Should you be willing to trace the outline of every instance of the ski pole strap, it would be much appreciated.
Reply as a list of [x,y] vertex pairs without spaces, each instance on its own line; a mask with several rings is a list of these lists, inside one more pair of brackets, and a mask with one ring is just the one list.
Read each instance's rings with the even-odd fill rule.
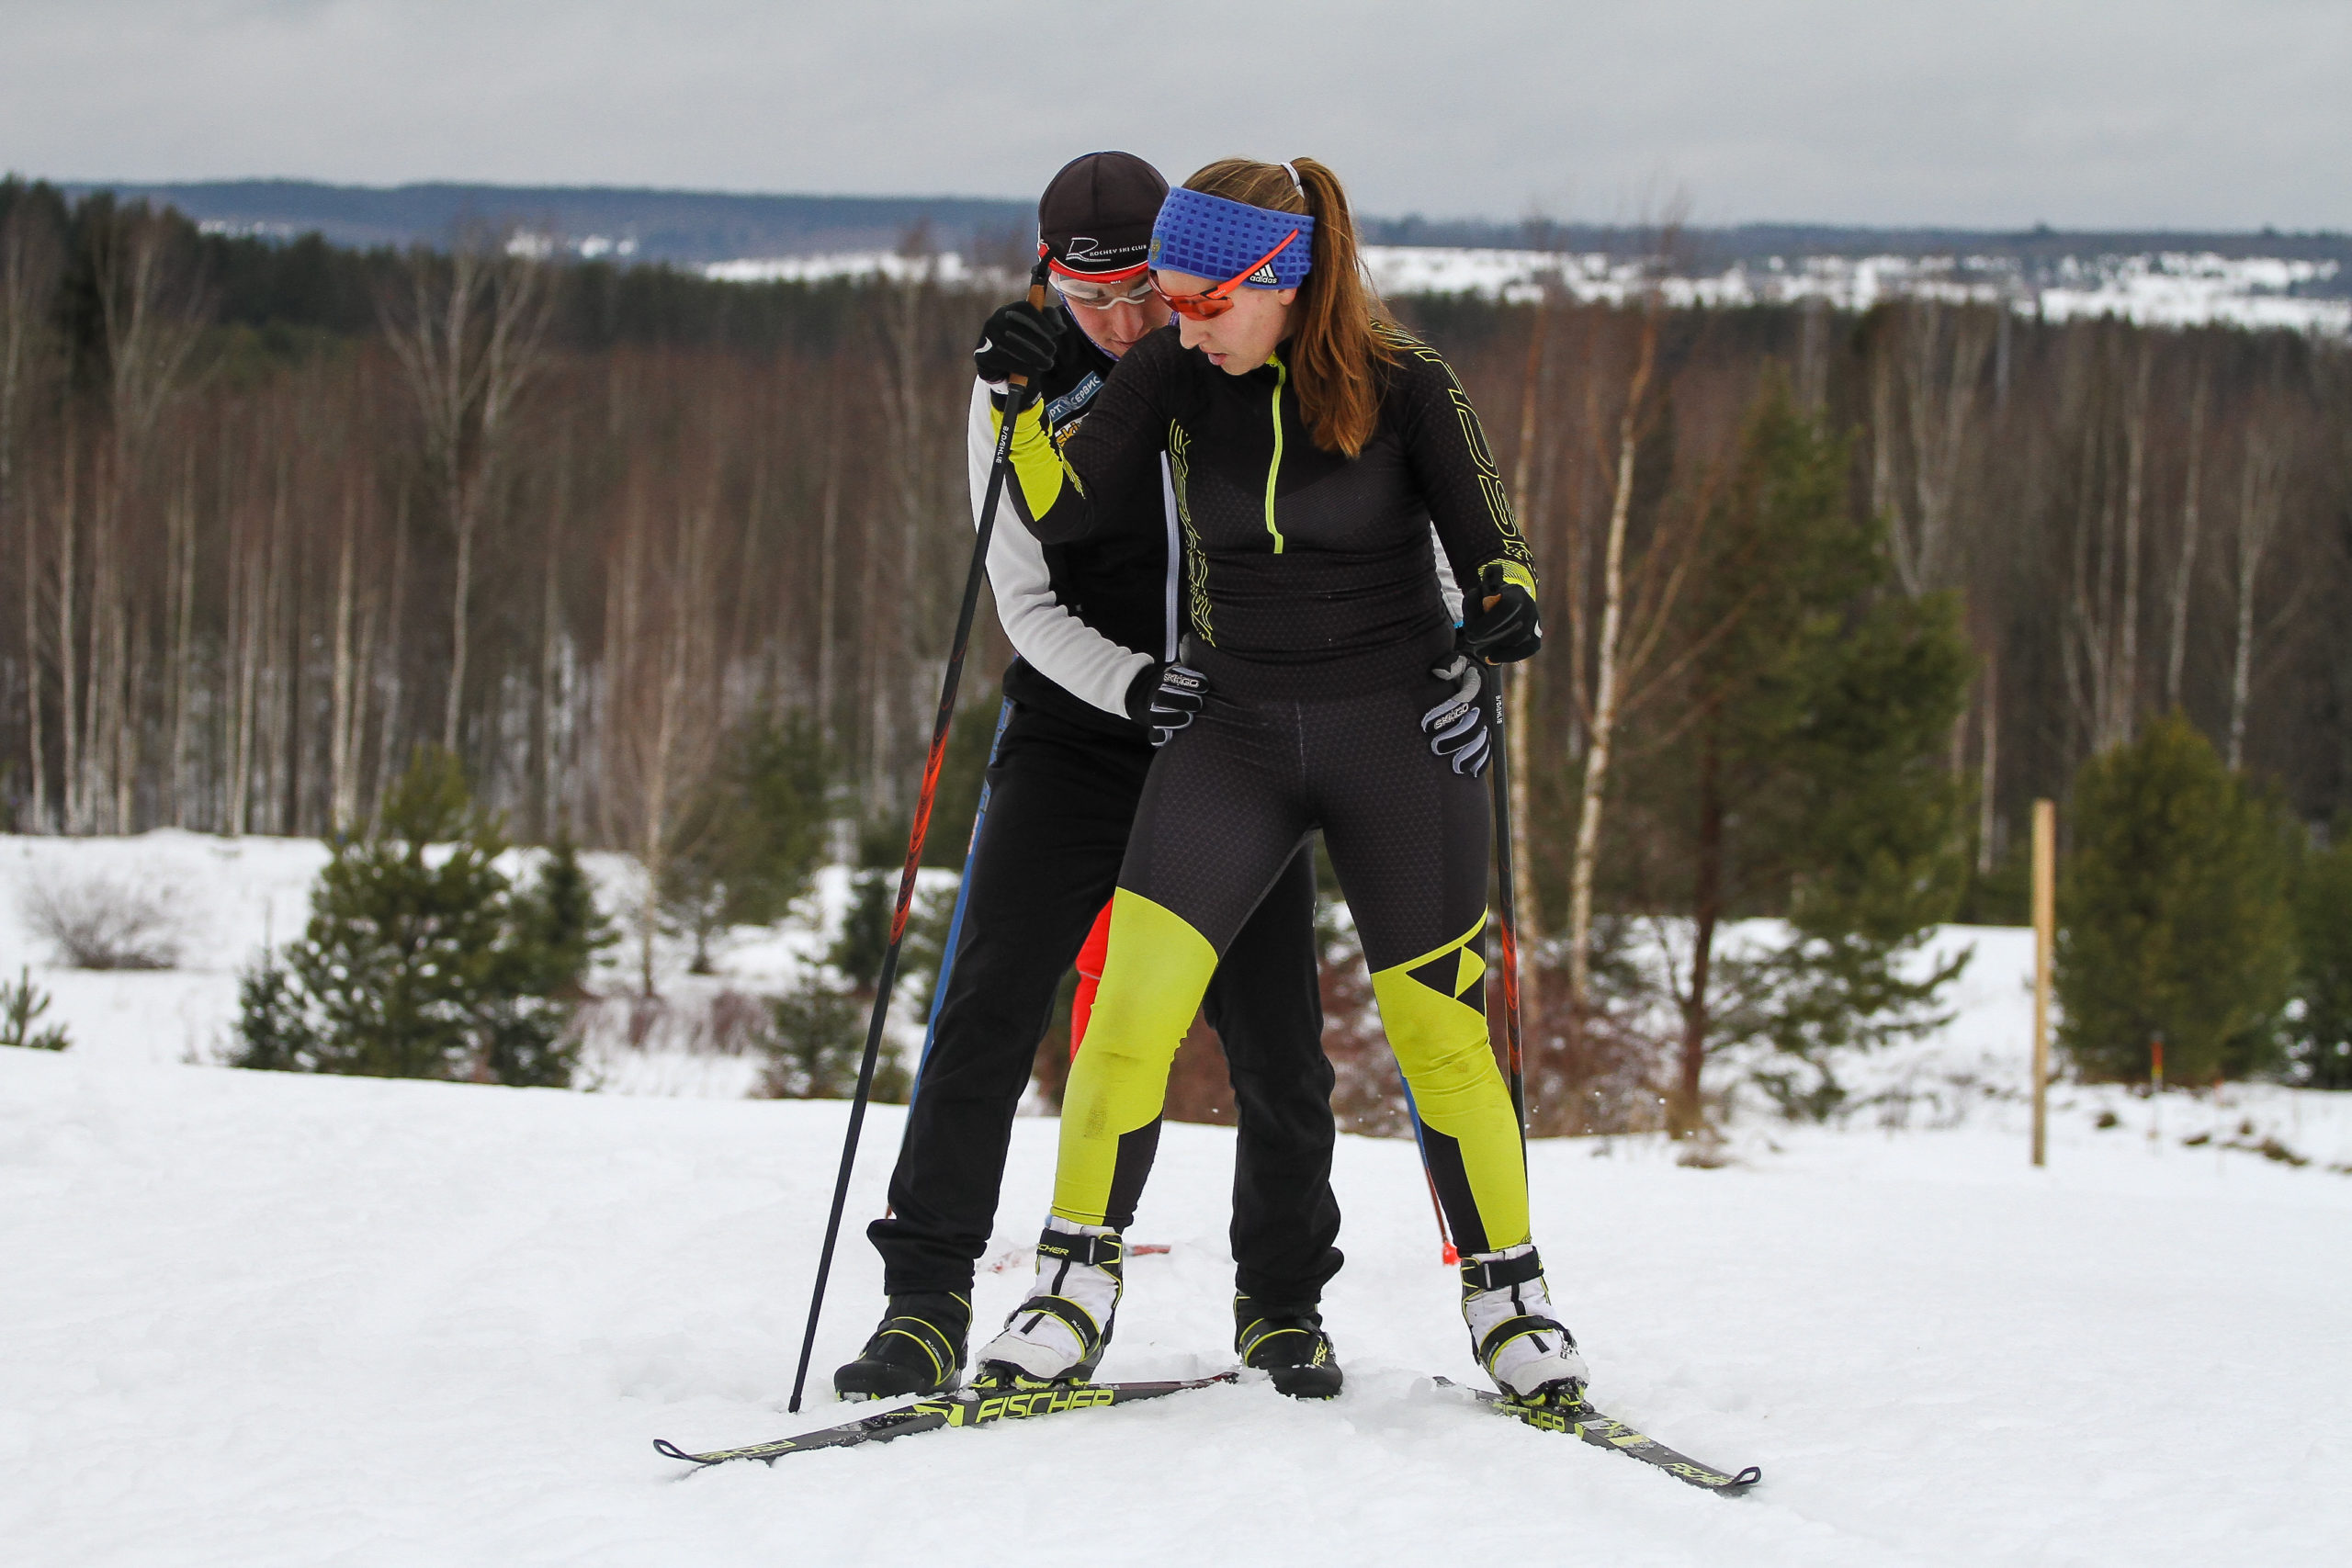
[[1461,1265],[1461,1277],[1465,1292],[1508,1289],[1528,1282],[1542,1276],[1543,1269],[1539,1254],[1532,1247],[1518,1257],[1486,1259],[1465,1258]]

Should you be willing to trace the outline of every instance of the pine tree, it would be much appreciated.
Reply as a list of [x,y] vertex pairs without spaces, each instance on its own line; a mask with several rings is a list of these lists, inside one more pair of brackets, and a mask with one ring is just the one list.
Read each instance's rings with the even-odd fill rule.
[[[809,966],[798,986],[775,1000],[770,1067],[763,1079],[763,1091],[775,1098],[839,1098],[853,1093],[883,963],[887,955],[906,837],[903,823],[871,824],[860,841],[861,868],[852,875],[850,902],[822,964]],[[917,892],[901,944],[893,993],[894,1016],[921,1015],[936,984],[953,909],[953,896],[934,897]],[[904,1103],[912,1087],[912,1075],[886,1041],[876,1069],[871,1097],[880,1103]]]
[[710,939],[730,926],[771,924],[808,890],[814,869],[822,858],[833,807],[833,763],[816,724],[798,713],[781,722],[763,713],[731,735],[717,769],[683,816],[662,874],[662,906],[668,927],[695,940],[694,973],[710,972]]
[[255,964],[240,976],[238,1036],[241,1043],[232,1065],[252,1069],[277,1071],[323,1071],[317,1033],[280,951],[266,947]]
[[[1934,998],[1962,960],[1915,975],[1917,951],[1957,900],[1963,868],[1960,794],[1941,758],[1966,690],[1970,659],[1949,596],[1907,597],[1893,588],[1882,523],[1851,503],[1849,448],[1801,409],[1774,373],[1752,404],[1734,466],[1705,514],[1703,540],[1679,624],[1686,709],[1667,729],[1673,741],[1629,765],[1627,812],[1657,825],[1650,858],[1635,869],[1654,904],[1690,914],[1690,948],[1679,977],[1682,1031],[1670,1125],[1687,1134],[1702,1128],[1701,1077],[1709,1053],[1745,1040],[1768,1040],[1804,1065],[1761,1075],[1792,1110],[1825,1114],[1843,1098],[1827,1062],[1835,1048],[1870,1045],[1935,1025]],[[1714,951],[1724,921],[1755,916],[1784,916],[1792,939],[1770,953],[1726,958]]]
[[2076,776],[2071,805],[2071,848],[2062,875],[2055,981],[2063,1016],[2059,1038],[2083,1077],[2141,1081],[2149,1076],[2152,1042],[2163,1040],[2168,1077],[2188,1083],[2245,1075],[2273,1063],[2296,961],[2288,892],[2293,844],[2280,810],[2267,795],[2231,774],[2211,744],[2178,711],[2150,726],[2139,739],[2086,761]]
[[240,1066],[398,1077],[474,1078],[517,1085],[568,1084],[577,1052],[565,1032],[590,959],[607,936],[574,854],[563,843],[533,892],[518,895],[495,863],[507,847],[494,821],[473,806],[458,761],[444,751],[423,750],[386,797],[377,828],[365,839],[338,842],[313,891],[311,918],[301,940],[263,958],[241,985]]
[[568,1086],[577,1061],[577,1043],[568,1040],[568,1027],[576,1005],[587,996],[585,982],[596,953],[618,937],[594,901],[593,888],[567,832],[560,834],[531,888],[511,895],[508,936],[492,982],[480,1003],[483,1075],[502,1084],[534,1087]]
[[51,1003],[48,994],[30,982],[28,966],[21,968],[19,980],[13,984],[0,984],[0,1047],[17,1047],[55,1052],[67,1050],[72,1043],[63,1025],[36,1026]]
[[618,941],[617,931],[595,902],[594,889],[568,830],[560,830],[539,871],[535,886],[514,900],[516,944],[528,956],[529,971],[523,980],[526,991],[574,1002],[585,997],[585,981],[597,954]]

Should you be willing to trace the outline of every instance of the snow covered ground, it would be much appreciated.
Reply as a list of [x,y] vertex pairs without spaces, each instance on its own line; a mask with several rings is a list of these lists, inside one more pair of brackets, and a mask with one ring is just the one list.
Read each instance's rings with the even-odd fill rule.
[[[1530,1151],[1539,1239],[1606,1408],[1712,1464],[1761,1464],[1764,1484],[1735,1501],[1455,1404],[1425,1376],[1474,1377],[1410,1144],[1343,1138],[1336,1168],[1350,1260],[1326,1301],[1351,1385],[1332,1405],[1293,1405],[1262,1384],[676,1479],[650,1440],[724,1447],[854,1415],[821,1397],[825,1372],[854,1351],[878,1308],[879,1267],[854,1227],[879,1212],[899,1112],[870,1118],[807,1408],[783,1413],[846,1108],[741,1100],[716,1080],[666,1093],[584,1093],[238,1073],[206,1065],[254,929],[298,930],[317,846],[170,835],[124,841],[0,840],[0,891],[38,869],[180,870],[194,924],[181,972],[103,976],[45,969],[0,896],[0,964],[32,963],[78,1040],[64,1055],[0,1050],[0,1559],[29,1564],[899,1563],[934,1554],[976,1563],[1588,1562],[1619,1564],[2333,1564],[2352,1537],[2352,1097],[2235,1088],[2218,1100],[2061,1086],[2047,1168],[2026,1163],[2019,932],[1948,931],[1979,947],[1947,1029],[1848,1077],[1870,1107],[1841,1129],[1787,1126],[1746,1103],[1720,1168],[1689,1168],[1657,1138],[1539,1141]],[[1172,1250],[1136,1259],[1106,1376],[1188,1376],[1228,1362],[1230,1132],[1174,1126],[1132,1236]],[[1056,1126],[1023,1120],[977,1304],[985,1324],[1013,1304],[1049,1183]],[[791,934],[731,955],[750,972],[786,963]]]
[[[271,1075],[11,1051],[0,1078],[0,1539],[23,1564],[902,1563],[918,1553],[1003,1563],[1542,1561],[1714,1564],[2335,1562],[2352,1531],[2344,1290],[2352,1280],[2352,1179],[2059,1118],[2051,1167],[2030,1171],[2014,1118],[1901,1134],[1771,1130],[1719,1170],[1683,1168],[1654,1140],[1539,1142],[1532,1151],[1539,1231],[1606,1407],[1713,1463],[1763,1465],[1764,1485],[1736,1502],[1454,1404],[1419,1375],[1470,1371],[1409,1144],[1344,1139],[1338,1166],[1350,1261],[1327,1302],[1351,1382],[1334,1405],[1291,1405],[1263,1385],[674,1480],[649,1440],[725,1446],[820,1425],[847,1412],[824,1401],[782,1415],[844,1111],[836,1104],[650,1099]],[[1134,1235],[1174,1248],[1136,1262],[1108,1376],[1190,1375],[1227,1361],[1228,1132],[1172,1126]],[[853,1352],[878,1305],[878,1266],[852,1230],[817,1350],[819,1374]],[[1015,1251],[1043,1209],[1055,1127],[1019,1122],[997,1247]],[[876,1214],[898,1113],[876,1112],[849,1213]],[[1007,1310],[1023,1283],[1018,1268],[980,1276],[982,1319]]]

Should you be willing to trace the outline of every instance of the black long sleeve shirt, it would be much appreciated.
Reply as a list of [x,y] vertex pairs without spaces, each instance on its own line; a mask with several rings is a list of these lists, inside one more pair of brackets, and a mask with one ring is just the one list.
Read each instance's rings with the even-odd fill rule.
[[1476,584],[1483,567],[1498,562],[1532,592],[1532,561],[1475,412],[1453,373],[1435,350],[1399,331],[1382,329],[1395,361],[1379,368],[1382,396],[1375,431],[1354,459],[1315,446],[1282,353],[1253,371],[1232,377],[1182,344],[1172,324],[1130,349],[1080,421],[1052,429],[1030,413],[1015,433],[1013,502],[1036,538],[1056,545],[1128,525],[1127,510],[1097,507],[1096,497],[1131,492],[1167,455],[1184,541],[1189,617],[1195,636],[1251,672],[1259,694],[1312,695],[1404,675],[1446,647],[1452,631],[1430,558],[1431,523],[1458,582]]

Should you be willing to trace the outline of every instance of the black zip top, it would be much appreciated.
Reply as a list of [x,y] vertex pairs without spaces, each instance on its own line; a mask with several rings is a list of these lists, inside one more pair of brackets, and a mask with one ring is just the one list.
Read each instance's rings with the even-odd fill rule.
[[1131,349],[1075,425],[1024,416],[1013,450],[1015,506],[1033,534],[1048,544],[1097,536],[1134,525],[1126,509],[1100,505],[1102,497],[1131,492],[1168,456],[1185,545],[1189,621],[1218,666],[1266,694],[1329,692],[1405,672],[1447,648],[1452,626],[1436,584],[1430,538],[1432,520],[1457,581],[1474,583],[1490,562],[1533,592],[1532,562],[1476,416],[1453,373],[1434,349],[1396,329],[1381,329],[1395,361],[1384,367],[1378,424],[1355,459],[1318,449],[1303,418],[1284,349],[1259,369],[1232,377],[1182,344],[1172,324]]

